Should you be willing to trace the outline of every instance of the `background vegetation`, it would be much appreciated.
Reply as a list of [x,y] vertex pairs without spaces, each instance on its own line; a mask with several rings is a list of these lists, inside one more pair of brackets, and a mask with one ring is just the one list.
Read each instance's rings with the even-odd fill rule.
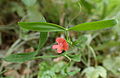
[[[1,78],[100,78],[98,77],[107,78],[119,78],[120,76],[120,22],[119,24],[120,18],[120,0],[0,0],[0,58],[2,58],[3,58],[8,55],[15,53],[28,52],[32,52],[36,50],[37,48],[39,36],[39,32],[25,30],[20,28],[17,23],[22,21],[23,22],[41,22],[46,20],[48,22],[60,25],[66,27],[71,27],[78,24],[88,22],[96,21],[100,20],[111,19],[113,18],[118,20],[118,24],[112,28],[96,31],[70,32],[70,36],[71,40],[76,41],[78,38],[78,41],[75,47],[71,51],[75,51],[81,54],[75,58],[72,58],[72,56],[70,56],[74,61],[69,63],[68,59],[64,57],[54,58],[47,58],[29,61],[24,63],[13,63],[4,61],[1,59],[0,62],[0,74]],[[58,54],[53,50],[51,48],[51,47],[55,42],[56,37],[64,37],[64,33],[60,32],[54,32],[48,34],[50,34],[46,43],[43,48],[42,47],[38,55],[49,55]],[[75,48],[76,47],[80,49],[79,50]]]

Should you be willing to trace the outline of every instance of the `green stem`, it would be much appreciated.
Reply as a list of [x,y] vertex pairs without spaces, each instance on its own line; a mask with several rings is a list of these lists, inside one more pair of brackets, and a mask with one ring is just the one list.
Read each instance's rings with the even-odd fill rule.
[[[41,45],[40,43],[41,39],[40,38],[41,36],[39,34],[39,41],[38,46],[36,52],[38,53],[36,55],[39,53]],[[41,33],[40,32],[40,34],[41,34]]]
[[64,56],[68,54],[72,53],[74,52],[65,52],[65,53],[58,55],[53,55],[41,56],[34,57],[33,59],[43,58],[47,58],[56,57]]
[[8,70],[6,69],[2,71],[1,70],[0,75],[6,72]]
[[87,61],[86,56],[85,58],[85,53],[82,53],[85,51],[82,51],[81,54],[82,58],[81,61],[88,67],[89,67]]
[[32,59],[44,58],[48,58],[55,57],[64,56],[62,55],[50,55],[48,56],[39,56]]
[[71,60],[71,58],[65,54],[64,56],[69,59],[70,62]]
[[69,33],[67,29],[66,30],[66,38],[68,42],[69,40]]
[[90,57],[91,59],[91,54],[89,50],[88,52],[88,66],[90,66],[91,62]]
[[11,54],[15,48],[21,41],[20,37],[17,41],[16,39],[16,42],[11,45],[13,46],[11,46],[6,54],[6,56]]
[[95,61],[95,66],[97,66],[97,58],[95,52],[91,46],[89,44],[88,46],[92,53]]

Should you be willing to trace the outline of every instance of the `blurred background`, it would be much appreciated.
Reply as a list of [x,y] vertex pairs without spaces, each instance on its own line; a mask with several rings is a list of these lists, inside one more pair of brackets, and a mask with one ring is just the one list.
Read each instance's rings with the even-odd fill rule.
[[[17,23],[21,21],[24,22],[43,22],[41,21],[45,20],[48,22],[60,25],[64,27],[71,27],[78,24],[82,23],[95,21],[107,19],[111,19],[113,18],[118,20],[118,24],[112,28],[97,31],[75,32],[70,32],[70,37],[73,41],[79,38],[82,41],[83,38],[83,41],[76,47],[80,47],[81,54],[80,58],[81,58],[79,62],[72,62],[69,67],[66,67],[67,63],[66,59],[62,57],[58,58],[41,59],[30,61],[23,63],[12,63],[4,61],[0,59],[0,78],[101,78],[105,76],[104,74],[107,74],[107,78],[120,78],[120,21],[120,0],[0,0],[0,58],[6,57],[4,56],[14,53],[28,52],[32,52],[36,50],[38,43],[39,36],[39,32],[35,32],[26,30],[19,28],[18,24]],[[40,54],[38,55],[46,55],[52,53],[54,54],[53,50],[51,50],[51,47],[55,41],[56,36],[57,37],[64,36],[64,33],[58,32],[54,32],[56,33],[48,33],[50,34],[48,38],[47,42],[45,45],[41,50]],[[95,62],[97,62],[97,65],[103,67],[104,69],[100,68],[99,73],[94,73],[98,71],[93,71],[94,68],[95,70]],[[80,69],[80,71],[71,72],[67,75],[65,69],[72,70],[76,69]],[[89,54],[88,55],[89,51],[94,51],[94,53],[93,54]],[[89,44],[92,47],[90,48],[85,45]],[[86,39],[87,37],[87,42],[83,37],[81,36],[85,36]],[[94,55],[92,55],[96,53],[96,57],[94,60]],[[98,75],[102,77],[98,77],[95,75]],[[104,73],[101,72],[106,72]]]

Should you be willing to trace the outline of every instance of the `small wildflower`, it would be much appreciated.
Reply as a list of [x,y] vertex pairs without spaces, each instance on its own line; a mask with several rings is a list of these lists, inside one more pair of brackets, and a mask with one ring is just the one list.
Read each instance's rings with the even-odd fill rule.
[[58,45],[54,45],[53,44],[52,49],[57,49],[58,54],[59,53],[62,53],[63,50],[67,51],[69,46],[68,45],[68,44],[64,38],[56,38],[56,43],[57,41]]

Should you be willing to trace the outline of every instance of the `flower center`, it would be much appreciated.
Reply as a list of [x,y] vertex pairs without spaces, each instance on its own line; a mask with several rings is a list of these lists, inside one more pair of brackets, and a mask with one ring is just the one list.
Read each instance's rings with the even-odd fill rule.
[[61,47],[63,47],[63,44],[61,43],[58,45]]

